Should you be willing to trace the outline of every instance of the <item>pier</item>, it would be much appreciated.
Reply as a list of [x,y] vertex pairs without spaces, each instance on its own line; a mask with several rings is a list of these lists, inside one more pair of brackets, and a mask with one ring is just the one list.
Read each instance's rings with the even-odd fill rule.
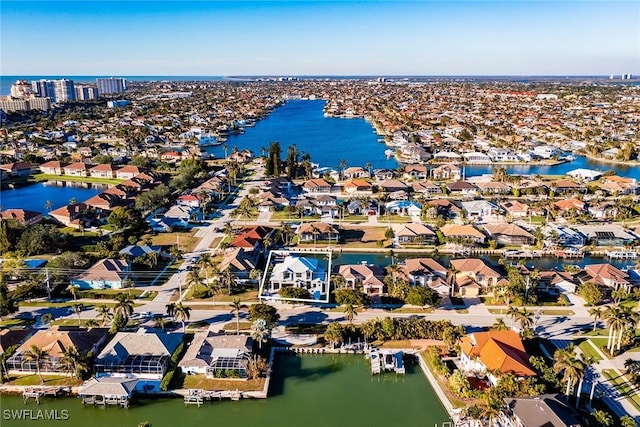
[[605,254],[606,257],[612,259],[637,259],[638,257],[638,253],[634,251],[606,251]]
[[376,348],[369,351],[368,357],[371,363],[371,375],[377,375],[382,373],[383,371],[388,372],[395,372],[396,374],[405,375],[406,371],[404,365],[403,356],[403,352],[398,350],[386,350],[378,351]]
[[56,397],[68,394],[69,390],[63,387],[30,387],[25,389],[22,393],[23,401],[26,405],[30,399],[34,399],[34,400],[38,405],[40,402],[40,398],[47,396],[52,397]]
[[199,389],[189,389],[184,397],[184,406],[195,405],[199,407],[205,403],[206,401],[211,402],[215,400],[229,399],[233,401],[238,401],[244,397],[242,392],[238,390],[210,391]]

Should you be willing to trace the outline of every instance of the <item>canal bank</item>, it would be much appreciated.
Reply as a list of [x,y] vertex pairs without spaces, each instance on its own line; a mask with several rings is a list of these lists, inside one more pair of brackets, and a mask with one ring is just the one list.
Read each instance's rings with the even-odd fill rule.
[[[216,425],[281,426],[304,424],[309,427],[324,427],[328,425],[347,426],[412,426],[439,425],[449,420],[448,414],[418,365],[409,365],[405,377],[393,374],[371,377],[368,362],[362,355],[291,354],[276,356],[269,399],[248,399],[241,402],[228,401],[213,401],[198,408],[193,406],[185,407],[182,399],[137,399],[129,409],[83,407],[80,399],[69,398],[43,399],[40,405],[30,404],[24,405],[20,396],[1,396],[3,412],[29,410],[67,411],[68,419],[64,421],[64,426],[79,427],[86,425],[86,420],[91,417],[91,427],[135,426],[144,421],[148,421],[155,427],[173,427],[177,425],[210,425],[213,419]],[[33,420],[9,416],[2,419],[2,427],[33,425]]]

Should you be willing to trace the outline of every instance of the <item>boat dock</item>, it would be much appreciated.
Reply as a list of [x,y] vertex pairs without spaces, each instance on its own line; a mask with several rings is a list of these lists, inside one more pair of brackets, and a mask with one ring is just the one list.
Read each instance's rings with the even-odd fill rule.
[[368,355],[371,363],[371,375],[377,375],[383,372],[395,372],[396,374],[405,375],[406,371],[404,366],[403,355],[403,351],[393,350],[384,350],[380,351],[376,349],[371,349]]
[[111,396],[94,395],[90,396],[82,396],[82,402],[84,406],[89,405],[96,407],[100,407],[115,406],[115,407],[128,409],[130,406],[130,401],[129,397],[123,396]]
[[504,258],[515,259],[531,259],[538,258],[542,257],[542,253],[537,251],[525,250],[505,250],[502,254]]
[[605,254],[607,258],[614,259],[637,259],[638,257],[638,253],[634,251],[606,251]]
[[191,405],[195,405],[199,407],[207,401],[212,402],[210,401],[216,400],[229,399],[233,401],[239,401],[243,396],[243,392],[238,390],[216,391],[210,391],[199,389],[189,389],[187,393],[184,397],[184,403],[186,406]]
[[69,393],[69,389],[64,387],[30,387],[25,389],[22,393],[23,401],[25,404],[28,403],[29,399],[34,399],[37,404],[41,403],[39,398],[47,396],[52,397],[57,397],[61,395]]
[[583,258],[585,255],[584,251],[582,251],[572,248],[568,248],[570,249],[559,250],[554,252],[554,255],[558,258],[564,259],[577,258]]

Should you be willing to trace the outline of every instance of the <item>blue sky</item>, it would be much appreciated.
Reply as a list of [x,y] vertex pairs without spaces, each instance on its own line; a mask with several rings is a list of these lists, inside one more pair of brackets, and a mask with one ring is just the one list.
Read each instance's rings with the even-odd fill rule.
[[0,70],[3,75],[335,75],[600,75],[627,73],[640,74],[640,2],[590,1],[443,1],[364,1],[360,2],[300,1],[225,2],[219,1],[174,2],[168,1],[39,1],[2,1],[0,7]]

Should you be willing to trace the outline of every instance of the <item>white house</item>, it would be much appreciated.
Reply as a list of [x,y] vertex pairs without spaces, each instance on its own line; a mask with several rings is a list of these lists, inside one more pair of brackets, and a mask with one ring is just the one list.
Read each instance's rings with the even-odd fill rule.
[[583,181],[593,181],[601,177],[602,173],[598,171],[584,168],[580,168],[569,171],[566,175],[578,180]]
[[277,292],[284,287],[293,286],[306,289],[311,293],[314,298],[326,293],[328,289],[327,273],[319,263],[317,259],[295,256],[286,256],[282,262],[274,265],[269,281],[269,288],[270,292]]

